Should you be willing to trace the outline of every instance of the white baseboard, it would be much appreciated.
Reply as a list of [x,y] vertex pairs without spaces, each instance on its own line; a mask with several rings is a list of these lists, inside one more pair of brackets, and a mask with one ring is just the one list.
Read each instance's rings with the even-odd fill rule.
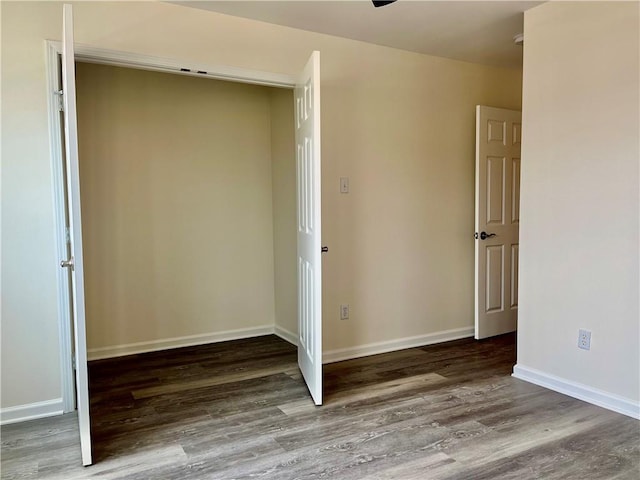
[[274,330],[273,324],[263,326],[219,332],[164,339],[158,340],[103,347],[88,349],[88,361],[129,355],[134,354],[151,352],[183,347],[199,345],[273,334]]
[[640,419],[640,403],[582,384],[570,381],[523,365],[518,364],[514,366],[513,377],[520,379],[587,402],[631,417],[636,419]]
[[298,344],[298,335],[280,326],[276,325],[273,333],[279,337],[295,346],[299,345]]
[[0,409],[0,425],[3,425],[31,420],[52,416],[61,415],[64,411],[62,398],[28,404],[5,408]]
[[465,327],[451,330],[393,340],[362,345],[354,347],[325,351],[323,355],[323,363],[325,364],[367,356],[439,343],[470,337],[474,336],[474,327]]

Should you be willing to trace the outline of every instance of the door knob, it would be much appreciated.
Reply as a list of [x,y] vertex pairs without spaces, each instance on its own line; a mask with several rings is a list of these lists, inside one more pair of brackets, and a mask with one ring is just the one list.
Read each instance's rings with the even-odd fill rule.
[[66,260],[62,260],[60,263],[60,267],[65,268],[69,268],[73,269],[74,265],[74,259],[72,256],[70,259]]
[[482,231],[479,235],[476,231],[475,236],[476,239],[480,238],[481,240],[485,240],[488,238],[490,238],[496,236],[496,234],[494,233],[487,233],[484,231]]
[[321,253],[326,253],[328,252],[328,248],[327,246],[323,246],[322,248],[321,246]]

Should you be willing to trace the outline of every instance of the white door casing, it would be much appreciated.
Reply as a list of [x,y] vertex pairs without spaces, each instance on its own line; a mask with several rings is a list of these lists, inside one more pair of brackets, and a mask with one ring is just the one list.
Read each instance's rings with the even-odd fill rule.
[[480,339],[515,331],[517,326],[518,296],[518,264],[519,230],[521,126],[521,112],[482,106],[476,106],[476,158],[475,245],[475,338]]
[[322,275],[321,252],[321,174],[320,139],[320,56],[319,51],[314,51],[297,81],[294,94],[296,157],[297,213],[298,320],[298,364],[314,401],[316,405],[322,405]]
[[82,458],[83,465],[90,465],[92,461],[90,424],[85,312],[84,280],[80,199],[79,165],[78,158],[77,125],[73,25],[72,5],[64,5],[63,10],[62,80],[63,84],[65,158],[67,177],[69,231],[70,235],[70,246],[72,257],[67,265],[71,268],[75,353],[77,406]]

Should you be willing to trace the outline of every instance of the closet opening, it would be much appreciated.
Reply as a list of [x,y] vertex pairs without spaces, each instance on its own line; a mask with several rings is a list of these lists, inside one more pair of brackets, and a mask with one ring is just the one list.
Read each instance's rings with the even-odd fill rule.
[[275,333],[276,326],[288,341],[297,337],[296,260],[296,189],[293,90],[100,64],[76,62],[80,185],[82,210],[88,359],[93,360]]
[[[76,68],[80,181],[82,203],[87,335],[92,423],[98,437],[105,422],[138,421],[133,403],[114,418],[110,406],[128,388],[130,397],[151,398],[158,392],[173,392],[173,401],[184,391],[221,389],[249,379],[263,380],[267,374],[283,370],[291,381],[289,395],[309,395],[297,371],[296,224],[296,188],[293,89],[287,89],[78,61]],[[108,406],[103,405],[101,399],[110,398]]]
[[[77,397],[77,406],[64,404],[67,412],[77,408],[83,465],[93,464],[90,427],[101,422],[89,412],[100,402],[106,402],[108,413],[132,407],[126,401],[173,394],[217,387],[203,398],[213,399],[221,386],[274,377],[290,382],[317,405],[322,403],[320,196],[320,97],[319,52],[312,52],[304,68],[295,76],[228,67],[188,68],[173,60],[73,45],[71,8],[65,7],[63,43],[48,42],[48,73],[53,179],[60,274],[59,314],[64,397]],[[89,365],[108,374],[90,383]],[[142,376],[126,375],[130,366],[140,363]],[[74,358],[73,369],[66,369],[65,358]],[[125,393],[125,404],[112,397]],[[163,365],[178,374],[164,375]],[[182,399],[172,397],[171,404],[182,404]],[[109,418],[107,425],[124,420]]]

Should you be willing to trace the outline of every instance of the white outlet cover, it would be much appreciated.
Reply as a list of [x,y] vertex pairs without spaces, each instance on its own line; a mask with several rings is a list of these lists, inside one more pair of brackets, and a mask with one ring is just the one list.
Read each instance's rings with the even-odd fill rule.
[[580,329],[579,331],[578,342],[578,348],[586,350],[590,350],[591,335],[591,331],[589,331],[584,329]]

